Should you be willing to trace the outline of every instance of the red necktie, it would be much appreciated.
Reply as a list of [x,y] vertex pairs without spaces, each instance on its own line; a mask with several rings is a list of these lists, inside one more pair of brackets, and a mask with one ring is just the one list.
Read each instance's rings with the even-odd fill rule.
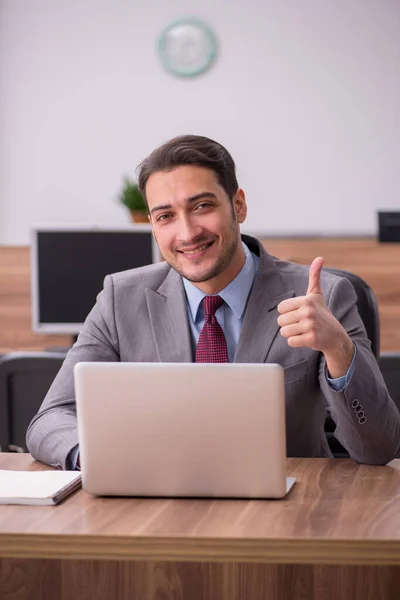
[[205,322],[200,334],[196,352],[195,362],[206,363],[224,363],[228,362],[228,356],[225,336],[223,331],[215,316],[216,310],[222,305],[224,301],[219,295],[215,296],[206,296],[203,300],[205,315]]

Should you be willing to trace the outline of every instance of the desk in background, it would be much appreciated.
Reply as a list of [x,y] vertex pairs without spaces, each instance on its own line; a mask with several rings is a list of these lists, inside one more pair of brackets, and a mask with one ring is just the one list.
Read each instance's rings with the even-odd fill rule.
[[[381,322],[381,351],[400,351],[400,244],[380,244],[373,238],[326,238],[278,238],[262,239],[266,249],[272,254],[284,259],[289,259],[302,264],[310,264],[315,257],[321,255],[325,257],[326,266],[347,270],[357,274],[367,281],[374,291],[378,299]],[[29,247],[0,247],[0,353],[17,350],[42,350],[49,347],[69,347],[72,342],[71,336],[56,336],[36,334],[31,331]]]
[[[400,460],[395,460],[387,468],[359,465],[348,459],[288,459],[289,474],[297,477],[297,483],[286,499],[278,501],[95,498],[81,490],[56,507],[24,506],[0,506],[0,598],[47,600],[115,599],[122,600],[257,600],[267,598],[271,600],[393,600],[400,597]],[[19,469],[41,469],[45,467],[23,454],[0,454],[0,468]]]

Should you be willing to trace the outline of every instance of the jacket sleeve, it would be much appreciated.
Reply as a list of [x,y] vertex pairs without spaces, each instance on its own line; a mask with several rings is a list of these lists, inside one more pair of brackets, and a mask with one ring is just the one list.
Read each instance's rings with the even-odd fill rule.
[[118,337],[115,325],[113,280],[111,276],[106,276],[103,290],[98,296],[96,304],[88,316],[76,343],[69,351],[63,364],[48,392],[38,412],[29,425],[27,432],[27,446],[31,454],[35,459],[58,468],[66,469],[67,455],[78,442],[77,422],[73,371],[76,363],[87,361],[103,361],[108,362],[119,361]]
[[327,401],[331,415],[337,426],[335,435],[339,441],[347,450],[352,458],[358,462],[372,464],[385,464],[392,460],[399,452],[400,440],[400,414],[395,404],[389,395],[377,362],[371,350],[370,343],[357,309],[356,294],[350,282],[344,278],[339,278],[333,285],[328,300],[328,307],[345,329],[356,346],[356,354],[354,367],[351,377],[346,386],[341,392],[335,392],[327,381],[326,365],[325,358],[321,358],[319,373],[320,386]]

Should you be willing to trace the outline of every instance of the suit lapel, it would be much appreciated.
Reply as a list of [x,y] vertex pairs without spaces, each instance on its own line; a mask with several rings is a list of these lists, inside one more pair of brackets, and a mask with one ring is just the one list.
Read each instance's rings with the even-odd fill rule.
[[187,315],[186,297],[180,275],[171,268],[166,278],[157,291],[147,288],[145,291],[152,332],[158,356],[160,362],[189,362],[193,361],[190,332]]
[[243,235],[245,243],[260,256],[259,266],[248,301],[239,340],[233,362],[264,363],[275,337],[279,330],[277,305],[283,300],[295,296],[294,290],[285,290],[280,274],[275,264],[275,259],[266,252],[259,242],[257,248],[253,248],[255,240]]
[[[275,264],[275,259],[267,253],[258,241],[248,236],[242,236],[244,241],[252,251],[259,255],[260,259],[259,266],[248,301],[239,340],[234,358],[234,362],[264,363],[279,328],[277,321],[278,314],[276,307],[283,300],[294,296],[295,292],[291,290],[285,290],[279,271]],[[184,289],[180,275],[172,267],[165,280],[157,290],[146,288],[145,292],[153,337],[155,342],[159,362],[192,362],[193,358],[191,337],[187,314],[187,304]]]

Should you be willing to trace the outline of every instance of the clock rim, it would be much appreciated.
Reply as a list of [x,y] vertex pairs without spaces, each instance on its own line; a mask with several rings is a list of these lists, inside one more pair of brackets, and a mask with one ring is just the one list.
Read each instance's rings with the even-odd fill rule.
[[[190,18],[185,18],[181,19],[178,19],[172,22],[163,29],[159,36],[157,45],[158,47],[158,53],[162,64],[165,69],[172,74],[181,77],[187,78],[194,77],[203,73],[209,69],[213,64],[216,58],[218,51],[217,39],[212,29],[204,22],[198,19]],[[167,58],[165,51],[165,45],[166,35],[171,29],[183,25],[193,25],[201,29],[208,39],[209,43],[209,50],[203,65],[194,69],[182,70],[173,66]]]

